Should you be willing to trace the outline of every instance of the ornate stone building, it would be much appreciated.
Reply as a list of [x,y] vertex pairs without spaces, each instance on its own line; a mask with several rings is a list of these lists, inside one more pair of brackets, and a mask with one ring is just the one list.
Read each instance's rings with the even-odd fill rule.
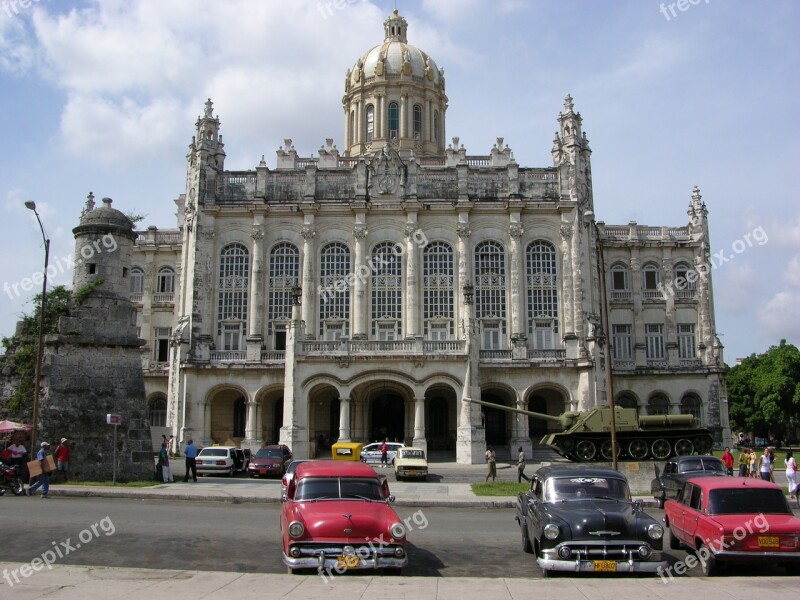
[[178,197],[178,229],[150,228],[137,234],[132,267],[132,299],[137,306],[151,419],[183,440],[191,437],[203,444],[230,442],[252,446],[281,442],[290,445],[297,457],[314,456],[332,440],[371,441],[382,437],[397,438],[467,463],[482,462],[486,444],[529,451],[552,424],[466,402],[470,397],[555,415],[607,403],[604,369],[606,337],[601,327],[597,248],[602,246],[608,287],[614,392],[617,404],[636,407],[642,414],[692,412],[722,440],[728,429],[722,377],[721,346],[716,336],[710,272],[702,268],[710,255],[706,209],[696,188],[689,203],[689,224],[680,227],[612,226],[594,220],[590,147],[571,97],[566,96],[552,150],[553,167],[521,167],[501,137],[487,155],[469,155],[456,137],[445,147],[446,79],[431,57],[407,42],[407,22],[396,12],[385,21],[385,41],[363,55],[346,74],[343,102],[345,120],[343,153],[328,138],[315,158],[300,158],[289,138],[277,152],[277,165],[271,169],[263,158],[251,171],[227,171],[219,118],[208,100],[187,153],[186,192]]

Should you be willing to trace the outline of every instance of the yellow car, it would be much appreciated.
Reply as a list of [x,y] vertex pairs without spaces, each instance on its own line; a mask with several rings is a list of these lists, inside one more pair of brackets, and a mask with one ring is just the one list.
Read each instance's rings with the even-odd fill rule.
[[419,478],[423,480],[427,479],[428,471],[428,465],[424,450],[416,447],[402,447],[397,450],[394,462],[395,475],[397,480],[408,478]]

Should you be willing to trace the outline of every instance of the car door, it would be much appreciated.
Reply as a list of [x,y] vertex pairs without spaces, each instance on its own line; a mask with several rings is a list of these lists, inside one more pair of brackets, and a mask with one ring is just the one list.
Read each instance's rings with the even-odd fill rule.
[[668,499],[675,499],[683,485],[683,479],[679,475],[679,464],[675,461],[669,461],[665,467],[665,474],[663,478],[665,493],[665,497]]
[[685,527],[686,513],[688,506],[688,501],[691,497],[694,485],[690,483],[686,483],[680,496],[677,500],[677,504],[670,507],[671,511],[670,518],[670,527],[674,535],[679,539],[683,541],[687,540]]
[[525,508],[525,518],[527,525],[529,539],[532,541],[541,537],[542,531],[545,524],[543,521],[543,495],[544,481],[539,477],[535,475],[532,480],[527,504]]
[[684,515],[684,530],[686,534],[686,540],[690,541],[694,540],[699,526],[701,515],[703,499],[703,489],[697,485],[693,485],[691,495],[689,499],[689,504]]

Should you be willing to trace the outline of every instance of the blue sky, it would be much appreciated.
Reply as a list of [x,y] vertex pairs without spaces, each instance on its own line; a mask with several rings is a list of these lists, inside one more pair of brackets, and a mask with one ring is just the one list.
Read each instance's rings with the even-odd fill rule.
[[[470,154],[487,154],[497,137],[503,136],[522,166],[548,166],[557,117],[567,91],[573,96],[592,147],[595,206],[599,218],[610,224],[684,225],[693,186],[699,186],[710,213],[712,249],[734,257],[713,270],[717,326],[728,363],[786,339],[800,344],[800,209],[792,183],[800,161],[797,110],[800,85],[800,4],[795,2],[635,1],[398,0],[397,7],[409,22],[409,42],[427,51],[445,71],[448,98],[447,139],[458,135]],[[175,198],[184,191],[185,154],[206,97],[211,97],[222,123],[229,169],[253,169],[263,154],[270,167],[284,138],[292,138],[301,157],[316,154],[328,136],[341,146],[344,122],[341,104],[345,73],[362,53],[383,40],[382,22],[394,7],[394,1],[118,0],[88,1],[0,0],[0,108],[3,114],[0,244],[3,255],[0,298],[0,333],[8,336],[36,290],[23,291],[20,283],[42,267],[43,251],[37,223],[23,201],[35,200],[52,242],[51,257],[64,262],[73,249],[72,233],[89,190],[98,198],[110,196],[119,210],[147,214],[142,226],[175,227]],[[53,283],[71,284],[71,272],[65,269]]]

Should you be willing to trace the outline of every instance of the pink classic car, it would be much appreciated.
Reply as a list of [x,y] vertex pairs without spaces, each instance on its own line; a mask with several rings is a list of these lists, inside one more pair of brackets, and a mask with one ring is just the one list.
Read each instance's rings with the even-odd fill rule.
[[291,572],[306,569],[314,569],[321,574],[340,574],[348,570],[379,569],[396,574],[408,563],[406,551],[406,527],[389,504],[395,499],[389,495],[388,483],[380,478],[372,467],[359,462],[325,461],[314,461],[302,464],[298,467],[283,499],[280,520],[283,548],[283,560]]

